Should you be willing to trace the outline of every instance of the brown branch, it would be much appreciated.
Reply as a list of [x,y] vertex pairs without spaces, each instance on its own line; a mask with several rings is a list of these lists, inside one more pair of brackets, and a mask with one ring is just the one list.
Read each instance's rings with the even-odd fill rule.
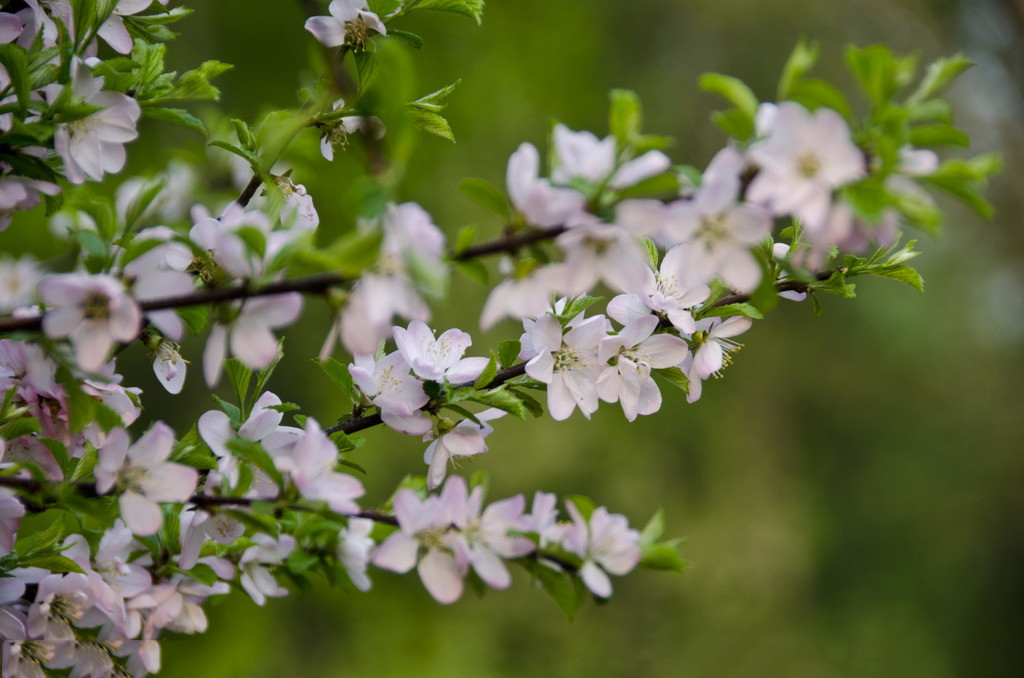
[[568,230],[567,226],[557,226],[530,231],[525,233],[508,235],[490,242],[467,248],[458,253],[454,254],[450,257],[453,261],[462,261],[500,253],[514,253],[524,246],[555,238]]
[[[187,294],[138,302],[142,312],[147,312],[208,304],[255,297],[295,292],[318,294],[336,286],[354,282],[353,277],[330,273],[294,278],[258,285],[244,282],[237,285],[215,288],[204,288]],[[501,252],[514,252],[522,246],[556,237],[565,231],[565,227],[560,226],[552,228],[533,231],[516,236],[505,236],[450,256],[451,260],[462,261]],[[43,315],[19,318],[8,317],[0,319],[0,333],[41,330]]]
[[[7,487],[25,492],[41,492],[51,488],[63,486],[68,488],[79,496],[89,498],[97,498],[103,496],[97,492],[94,484],[85,482],[69,483],[52,483],[29,478],[10,476],[0,476],[0,487]],[[236,506],[245,507],[258,503],[281,501],[276,498],[261,498],[231,497],[196,494],[187,499],[185,503],[191,503],[203,508]],[[376,510],[367,510],[352,514],[340,514],[349,517],[367,518],[374,521],[397,526],[397,520],[392,516]]]
[[[382,423],[381,414],[377,414],[355,417],[349,419],[325,430],[327,434],[342,432],[349,434],[371,428]],[[482,388],[486,389],[495,388],[515,378],[525,374],[526,363],[519,363],[496,373],[494,379]],[[430,402],[423,408],[428,410],[435,409],[441,405],[437,402]],[[453,385],[453,389],[473,386],[475,382],[467,382],[461,384]]]

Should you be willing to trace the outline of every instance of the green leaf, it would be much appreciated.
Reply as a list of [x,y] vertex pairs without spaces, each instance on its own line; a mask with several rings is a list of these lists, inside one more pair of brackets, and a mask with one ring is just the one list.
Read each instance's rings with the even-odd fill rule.
[[701,317],[721,317],[726,318],[736,316],[741,316],[759,320],[764,318],[762,312],[750,303],[736,303],[719,306],[713,306],[700,313]]
[[848,121],[853,119],[853,112],[844,94],[834,85],[824,80],[818,79],[802,78],[791,85],[790,99],[799,103],[809,110],[815,110],[821,107],[833,109],[842,115]]
[[23,416],[8,422],[0,428],[0,438],[9,441],[24,435],[40,432],[41,428],[40,423],[36,418],[28,416]]
[[922,276],[912,267],[900,265],[901,266],[871,268],[864,272],[868,274],[897,280],[905,283],[915,288],[920,292],[924,293],[924,282]]
[[648,522],[642,531],[639,541],[639,545],[642,549],[657,542],[664,532],[664,512],[660,507]]
[[519,340],[514,339],[502,340],[499,345],[498,356],[499,363],[502,368],[507,368],[515,364],[518,359],[518,356],[521,350],[521,344]]
[[212,60],[203,62],[198,68],[184,72],[167,94],[153,99],[151,101],[186,101],[190,100],[203,101],[219,101],[220,91],[208,81],[230,69],[232,65]]
[[355,386],[354,382],[351,375],[346,366],[335,359],[329,357],[325,360],[320,361],[313,359],[320,367],[332,382],[348,397],[351,402],[358,402],[362,399],[362,395]]
[[572,299],[567,304],[563,313],[559,314],[559,319],[563,321],[563,326],[574,318],[588,309],[592,305],[603,300],[603,297],[585,296]]
[[690,565],[680,555],[677,549],[682,540],[674,540],[669,542],[652,544],[643,549],[640,566],[647,569],[680,573],[684,571]]
[[965,133],[949,124],[935,124],[931,125],[921,125],[915,126],[910,129],[908,140],[914,146],[956,146],[965,147],[969,146],[969,137]]
[[544,415],[544,411],[543,406],[534,398],[530,395],[520,390],[509,388],[509,391],[522,401],[523,404],[526,408],[533,416],[538,418]]
[[503,385],[488,391],[477,391],[467,399],[469,400],[500,409],[514,415],[520,419],[525,419],[528,412],[520,399],[510,392]]
[[908,105],[917,104],[938,94],[942,91],[958,76],[974,64],[971,60],[959,53],[951,57],[941,58],[930,64],[919,86],[907,100]]
[[13,44],[0,45],[0,62],[6,70],[14,93],[22,111],[26,111],[32,89],[32,81],[26,50],[21,46]]
[[238,458],[249,462],[262,471],[276,484],[280,487],[284,485],[284,477],[276,467],[273,458],[257,442],[242,438],[235,438],[227,442],[226,446],[231,453]]
[[664,380],[670,384],[682,390],[685,394],[689,394],[689,380],[683,371],[677,367],[669,367],[671,368],[656,369],[651,371],[656,376]]
[[267,383],[275,371],[283,356],[283,350],[284,336],[278,340],[277,351],[275,356],[269,364],[256,373],[256,384],[253,392],[257,397],[263,393]]
[[191,570],[181,570],[182,573],[206,586],[211,586],[216,583],[219,579],[217,575],[211,566],[205,563],[197,563]]
[[487,180],[478,178],[467,178],[460,183],[460,189],[463,194],[479,206],[492,213],[506,219],[510,218],[510,206],[505,194]]
[[224,364],[225,371],[229,378],[236,396],[243,417],[248,415],[247,403],[252,377],[252,370],[243,364],[236,358],[229,358]]
[[358,94],[361,95],[368,89],[376,78],[378,71],[378,62],[373,52],[365,51],[355,52],[354,57],[358,82]]
[[[128,206],[124,216],[124,233],[132,233],[136,225],[153,202],[160,194],[167,183],[163,180],[157,180],[148,183],[142,188]],[[142,241],[147,250],[161,243],[157,240],[152,239]],[[126,257],[122,264],[132,260]]]
[[484,0],[410,0],[405,4],[406,10],[430,10],[450,12],[466,16],[472,18],[479,24],[482,20],[482,16],[485,3]]
[[74,573],[85,574],[81,567],[74,561],[65,556],[57,554],[51,554],[25,558],[19,561],[19,567],[37,567],[48,571],[53,574]]
[[453,262],[455,267],[472,281],[482,285],[487,285],[490,277],[488,269],[481,261],[473,259],[461,260]]
[[609,131],[615,137],[620,150],[630,146],[639,135],[642,127],[643,118],[642,107],[639,98],[635,92],[623,89],[614,89],[611,93],[611,104],[609,114]]
[[571,502],[577,509],[585,521],[589,522],[590,519],[596,508],[596,504],[588,497],[581,495],[573,495],[566,497],[566,501]]
[[700,78],[699,85],[702,90],[718,94],[730,102],[746,115],[752,123],[756,115],[759,102],[751,89],[740,80],[734,77],[716,73],[705,73]]
[[399,40],[400,41],[411,46],[416,49],[420,49],[424,43],[423,39],[415,33],[389,28],[388,31],[387,37]]
[[87,477],[93,470],[98,462],[98,454],[96,449],[90,445],[87,445],[85,451],[77,461],[75,468],[69,477],[69,482],[77,482]]
[[208,322],[209,308],[203,304],[189,307],[179,307],[176,311],[178,315],[185,323],[191,334],[199,334],[203,332]]
[[746,140],[753,136],[756,130],[754,119],[749,117],[746,113],[737,108],[728,111],[712,113],[712,122],[729,136],[741,141]]
[[447,104],[446,100],[454,90],[461,82],[460,79],[442,88],[424,96],[408,104],[412,108],[433,112],[438,112],[444,109]]
[[159,107],[145,106],[141,108],[143,114],[147,117],[183,126],[193,130],[197,132],[205,138],[208,134],[207,129],[200,119],[183,109],[177,108],[167,108]]
[[418,108],[410,108],[408,114],[412,123],[418,128],[423,131],[453,142],[455,141],[450,125],[446,119],[436,113]]
[[487,386],[494,379],[497,372],[498,364],[497,356],[493,350],[486,366],[473,385],[473,389],[481,389]]
[[848,47],[846,54],[846,61],[864,91],[875,106],[880,107],[888,103],[899,90],[906,85],[913,76],[916,65],[916,57],[896,59],[889,48],[883,45],[872,45],[864,48]]
[[586,590],[579,580],[560,569],[556,569],[542,562],[533,569],[533,573],[543,589],[554,601],[565,614],[569,621],[573,620],[578,610],[587,597]]
[[259,158],[252,153],[227,142],[222,140],[211,140],[208,145],[220,148],[228,151],[246,160],[254,170],[258,170],[261,165]]
[[788,59],[779,83],[777,99],[782,100],[789,99],[791,90],[796,81],[803,78],[806,73],[812,68],[818,59],[819,47],[816,42],[809,42],[801,38]]

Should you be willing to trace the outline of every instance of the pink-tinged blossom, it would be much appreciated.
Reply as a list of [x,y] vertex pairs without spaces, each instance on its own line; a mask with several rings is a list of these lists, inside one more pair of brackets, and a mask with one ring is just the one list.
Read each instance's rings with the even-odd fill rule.
[[608,334],[608,320],[603,316],[596,316],[582,321],[564,334],[558,319],[551,315],[545,315],[537,320],[522,339],[523,346],[529,343],[538,354],[529,360],[525,369],[529,376],[548,385],[547,396],[547,405],[553,419],[560,421],[568,418],[577,406],[587,419],[598,407],[598,396],[596,383],[601,371],[597,353],[598,342]]
[[71,573],[62,575],[51,574],[43,577],[39,583],[35,600],[28,610],[26,629],[30,637],[52,642],[73,641],[77,637],[73,628],[93,606],[94,601],[86,575],[78,573]]
[[[360,116],[344,116],[330,122],[321,124],[322,134],[320,141],[321,154],[327,161],[333,161],[336,147],[343,147],[347,145],[349,135],[357,131],[361,132],[371,138],[377,140],[381,139],[386,133],[386,129],[382,121],[377,116]],[[338,99],[333,103],[332,110],[337,111],[344,109],[345,103],[343,99]]]
[[486,358],[462,358],[465,351],[472,343],[471,335],[456,328],[449,329],[436,338],[432,330],[423,321],[413,321],[407,328],[393,327],[393,336],[399,352],[416,375],[422,379],[457,384],[476,380],[489,363]]
[[566,277],[561,263],[540,267],[523,276],[507,278],[496,286],[490,293],[481,313],[480,327],[485,331],[491,328],[496,322],[505,317],[517,319],[541,316],[550,305],[552,297],[563,284]]
[[29,306],[35,302],[37,286],[42,277],[42,270],[32,256],[25,256],[16,259],[6,256],[0,257],[0,313],[11,313],[15,308]]
[[270,566],[280,565],[295,548],[296,544],[295,538],[284,533],[276,540],[268,535],[260,533],[251,538],[256,544],[244,551],[239,561],[239,569],[241,573],[240,582],[243,588],[257,605],[262,606],[268,597],[285,597],[289,591],[278,584],[270,570]]
[[90,275],[82,273],[47,276],[38,286],[39,298],[49,307],[42,322],[45,335],[55,338],[69,338],[74,348],[78,365],[85,371],[96,371],[106,362],[108,354],[116,342],[131,342],[141,330],[141,312],[137,303],[126,293],[122,283],[115,278],[104,274]]
[[[238,461],[227,444],[236,437],[258,443],[273,457],[290,454],[301,434],[299,429],[282,426],[283,413],[273,408],[282,402],[279,397],[270,392],[264,392],[255,402],[247,419],[236,431],[227,415],[219,410],[208,411],[199,418],[197,427],[200,435],[218,458],[218,470],[233,486],[238,484]],[[277,495],[277,489],[257,470],[250,496],[265,497]]]
[[782,102],[762,125],[769,128],[767,137],[755,143],[748,151],[750,159],[760,167],[747,192],[747,200],[765,205],[777,215],[796,214],[802,221],[805,229],[812,232],[824,226],[832,200],[833,190],[861,178],[867,170],[864,155],[853,142],[848,126],[839,113],[827,108],[819,108],[813,113],[793,102]]
[[[211,217],[202,207],[193,210],[194,224],[188,235],[193,243],[211,254],[216,264],[232,277],[249,278],[262,275],[269,260],[295,237],[295,233],[287,230],[275,232],[268,216],[257,210],[246,210],[236,203],[231,203],[219,219]],[[249,243],[238,233],[244,229],[251,229],[262,233],[266,248],[261,252],[251,251]]]
[[350,518],[347,527],[340,532],[336,553],[339,562],[344,566],[349,577],[357,589],[365,592],[371,588],[372,583],[366,572],[368,564],[371,560],[376,544],[370,536],[374,526],[373,521],[365,518]]
[[66,540],[63,555],[75,561],[86,574],[96,607],[82,621],[82,626],[99,625],[109,620],[124,637],[132,637],[140,631],[133,617],[127,614],[125,600],[146,591],[152,584],[152,577],[142,563],[151,564],[148,554],[133,563],[129,559],[134,551],[142,550],[141,545],[135,541],[131,531],[120,520],[104,534],[95,556],[91,558],[89,545],[81,535],[72,535]]
[[609,598],[612,593],[612,586],[608,574],[623,576],[631,571],[640,561],[642,556],[639,544],[640,532],[629,527],[627,518],[619,514],[611,514],[603,507],[596,507],[588,522],[572,502],[566,502],[566,507],[573,521],[562,543],[566,549],[583,559],[580,575],[584,583],[593,594],[602,598]]
[[565,254],[564,264],[560,269],[563,276],[559,289],[565,295],[578,296],[588,293],[601,279],[612,288],[622,291],[635,289],[642,285],[648,268],[647,256],[635,239],[619,226],[601,223],[594,219],[588,219],[573,225],[570,229],[558,236],[556,242]]
[[[132,296],[141,302],[186,295],[195,290],[194,276],[186,271],[192,262],[193,256],[191,249],[183,243],[172,240],[176,235],[168,227],[154,227],[140,232],[133,242],[138,243],[155,240],[159,243],[124,265],[124,278],[131,282]],[[182,319],[173,309],[149,311],[145,319],[165,336],[175,341],[180,340],[183,334],[184,326]]]
[[290,455],[280,455],[275,458],[276,467],[281,471],[288,474],[300,494],[307,499],[325,501],[332,511],[348,515],[358,512],[360,507],[354,501],[365,494],[365,490],[354,476],[334,471],[338,461],[338,450],[313,418],[308,418],[303,432]]
[[639,157],[619,164],[616,141],[612,135],[601,140],[588,131],[575,132],[560,124],[554,127],[553,138],[558,164],[552,173],[552,179],[556,184],[569,185],[575,178],[596,186],[606,182],[611,189],[623,189],[666,171],[671,165],[670,159],[659,151],[650,151]]
[[164,339],[158,343],[153,355],[154,360],[153,369],[159,383],[171,394],[177,394],[181,392],[185,380],[187,363],[181,355],[177,343]]
[[327,47],[337,47],[347,43],[360,48],[368,38],[368,31],[373,31],[386,36],[386,28],[378,15],[370,11],[365,0],[333,0],[328,7],[330,15],[310,17],[305,24],[305,29]]
[[[632,422],[639,415],[649,415],[659,410],[662,402],[661,393],[651,374],[652,370],[672,367],[682,362],[688,353],[688,344],[678,337],[667,334],[653,334],[659,323],[658,317],[647,315],[630,322],[616,335],[606,336],[599,341],[598,360],[604,366],[597,381],[598,396],[605,402],[619,402],[627,419]],[[606,365],[611,360],[616,361],[611,365]]]
[[[7,554],[12,550],[21,519],[25,512],[24,507],[17,498],[15,493],[7,488],[0,487],[0,557]],[[3,449],[5,441],[0,438],[0,461],[3,457]]]
[[71,669],[67,678],[110,678],[114,676],[115,664],[106,645],[102,643],[81,639],[76,642],[63,643],[57,646],[54,658],[49,662],[48,667],[54,669]]
[[209,513],[204,510],[186,505],[181,512],[180,544],[181,548],[177,565],[184,570],[192,569],[198,561],[203,544],[210,538],[222,545],[230,545],[243,536],[245,529],[244,525],[236,519],[222,513]]
[[354,355],[375,353],[379,341],[390,337],[393,318],[397,315],[413,320],[427,321],[430,317],[430,310],[421,298],[421,289],[436,293],[443,285],[447,269],[443,261],[445,237],[432,221],[430,215],[416,203],[404,203],[399,205],[389,204],[380,225],[384,234],[379,260],[374,271],[364,274],[355,287],[339,317],[339,326],[342,344]]
[[538,546],[542,549],[552,544],[560,543],[564,537],[566,531],[569,526],[558,521],[557,498],[554,494],[537,491],[534,496],[531,513],[520,516],[518,526],[520,531],[533,533],[538,536]]
[[[60,193],[59,187],[51,182],[16,176],[5,176],[0,178],[0,231],[5,230],[12,220],[14,212],[28,210],[33,208],[40,203],[42,195],[54,196]],[[0,169],[8,169],[5,164],[0,163]],[[0,123],[0,128],[4,127]]]
[[673,247],[681,242],[681,232],[686,226],[679,223],[687,218],[686,201],[677,201],[666,203],[652,199],[631,199],[620,202],[616,207],[616,214],[614,222],[622,227],[632,236],[638,238],[649,238],[663,247]]
[[737,291],[752,291],[761,279],[761,268],[751,249],[769,236],[772,225],[771,215],[761,206],[738,201],[741,186],[740,175],[747,163],[739,151],[727,147],[718,153],[705,171],[703,183],[691,200],[681,202],[676,211],[675,234],[678,242],[690,242],[685,267],[689,286],[703,284],[717,277]]
[[[501,417],[506,413],[501,410],[492,408],[476,414],[479,423],[467,418],[462,420],[447,432],[440,435],[426,448],[423,461],[428,464],[427,486],[432,491],[441,485],[446,475],[449,460],[473,456],[487,452],[486,438],[494,429],[488,422]],[[427,433],[425,440],[431,439],[432,433]]]
[[23,26],[21,21],[16,15],[3,11],[0,15],[0,44],[9,44],[18,38],[23,33]]
[[[407,572],[415,566],[426,589],[435,600],[444,604],[452,603],[461,596],[463,585],[463,575],[450,551],[445,544],[445,535],[451,524],[451,512],[439,495],[430,495],[423,501],[411,489],[403,488],[395,496],[393,503],[396,518],[399,524],[399,530],[393,533],[378,546],[372,561],[376,567],[402,573]],[[448,492],[444,497],[450,501],[454,496]],[[421,544],[425,552],[420,556]]]
[[211,388],[218,383],[229,344],[232,354],[250,369],[258,370],[267,367],[278,354],[278,341],[271,330],[289,325],[295,321],[301,312],[303,300],[299,293],[284,294],[246,299],[237,310],[237,315],[229,324],[215,323],[208,338],[203,358],[204,376]]
[[565,224],[586,209],[586,197],[573,189],[554,187],[548,180],[539,177],[540,158],[537,149],[531,144],[523,143],[509,159],[506,180],[508,192],[513,205],[521,213],[528,223],[542,227],[551,227]]
[[99,452],[99,462],[95,469],[98,493],[105,494],[117,484],[123,489],[119,499],[121,517],[134,534],[146,536],[156,533],[162,524],[163,518],[158,502],[184,502],[195,492],[198,481],[198,472],[193,468],[167,461],[174,445],[174,435],[170,428],[158,421],[150,430],[129,447],[128,434],[122,429],[115,429],[109,434],[107,443]]
[[139,104],[132,98],[122,93],[102,90],[102,80],[94,78],[83,62],[75,62],[73,78],[75,95],[85,97],[85,103],[102,109],[81,119],[57,125],[54,134],[54,148],[63,161],[65,174],[72,184],[82,184],[87,177],[95,181],[100,181],[105,173],[116,173],[122,169],[126,160],[124,144],[137,138],[136,124],[141,112]]
[[391,428],[410,435],[423,435],[432,428],[431,419],[419,410],[430,400],[423,389],[422,382],[410,374],[408,365],[400,353],[396,351],[376,361],[370,356],[357,356],[348,368],[357,387],[379,408],[383,422]]
[[0,651],[2,655],[2,675],[6,678],[48,678],[43,666],[52,660],[56,649],[53,643],[21,639],[21,640],[0,643]]
[[695,330],[695,324],[690,309],[705,301],[710,295],[710,289],[705,283],[693,283],[687,274],[688,258],[688,245],[680,245],[668,250],[657,273],[648,269],[644,285],[633,294],[619,295],[610,301],[607,308],[608,315],[624,325],[643,315],[649,315],[652,311],[667,318],[681,332],[689,334]]
[[[122,17],[136,14],[149,8],[154,0],[119,0],[116,4],[113,12],[97,31],[97,35],[111,46],[116,51],[122,54],[130,54],[133,45],[132,39],[124,23]],[[167,5],[168,0],[159,0],[161,4]]]
[[403,489],[395,496],[394,507],[400,530],[389,536],[378,548],[373,560],[375,566],[398,572],[407,572],[415,565],[425,588],[439,603],[450,604],[461,596],[464,578],[470,566],[492,588],[506,588],[512,580],[502,559],[520,557],[532,552],[535,547],[529,539],[508,534],[517,529],[526,503],[521,495],[494,503],[481,513],[482,486],[469,493],[463,478],[456,476],[449,479],[440,495],[432,495],[422,502],[412,490]]
[[284,195],[284,204],[281,211],[281,221],[297,231],[308,231],[315,230],[319,224],[319,217],[313,202],[312,196],[308,194],[304,186],[300,184],[295,184],[287,177],[278,177],[274,180]]
[[731,353],[741,346],[731,338],[744,332],[752,326],[751,319],[743,317],[733,317],[728,319],[714,318],[704,319],[697,322],[697,330],[691,337],[697,348],[679,365],[687,376],[689,383],[687,402],[692,403],[699,399],[702,393],[702,381],[721,370],[729,361]]

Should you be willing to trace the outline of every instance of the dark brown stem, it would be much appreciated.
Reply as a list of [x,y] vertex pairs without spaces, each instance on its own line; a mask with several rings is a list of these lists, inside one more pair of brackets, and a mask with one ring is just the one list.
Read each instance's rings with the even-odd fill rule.
[[514,253],[521,248],[528,245],[556,238],[567,230],[567,226],[556,226],[522,233],[509,235],[487,243],[469,247],[462,251],[451,256],[452,261],[462,261],[502,253]]
[[[377,426],[383,422],[380,413],[372,415],[353,417],[332,427],[325,429],[325,433],[329,434],[337,432],[342,432],[349,434]],[[482,388],[487,389],[495,388],[515,378],[525,374],[526,363],[519,363],[496,373],[494,379]],[[455,389],[473,386],[475,382],[468,382],[452,386]],[[428,403],[424,409],[430,409],[439,403]]]

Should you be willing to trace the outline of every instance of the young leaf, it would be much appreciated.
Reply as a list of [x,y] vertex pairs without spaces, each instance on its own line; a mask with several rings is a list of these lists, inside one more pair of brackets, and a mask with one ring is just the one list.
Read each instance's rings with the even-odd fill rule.
[[467,178],[461,182],[460,189],[465,196],[484,209],[505,219],[510,218],[510,209],[508,199],[500,190],[487,180],[476,178]]

